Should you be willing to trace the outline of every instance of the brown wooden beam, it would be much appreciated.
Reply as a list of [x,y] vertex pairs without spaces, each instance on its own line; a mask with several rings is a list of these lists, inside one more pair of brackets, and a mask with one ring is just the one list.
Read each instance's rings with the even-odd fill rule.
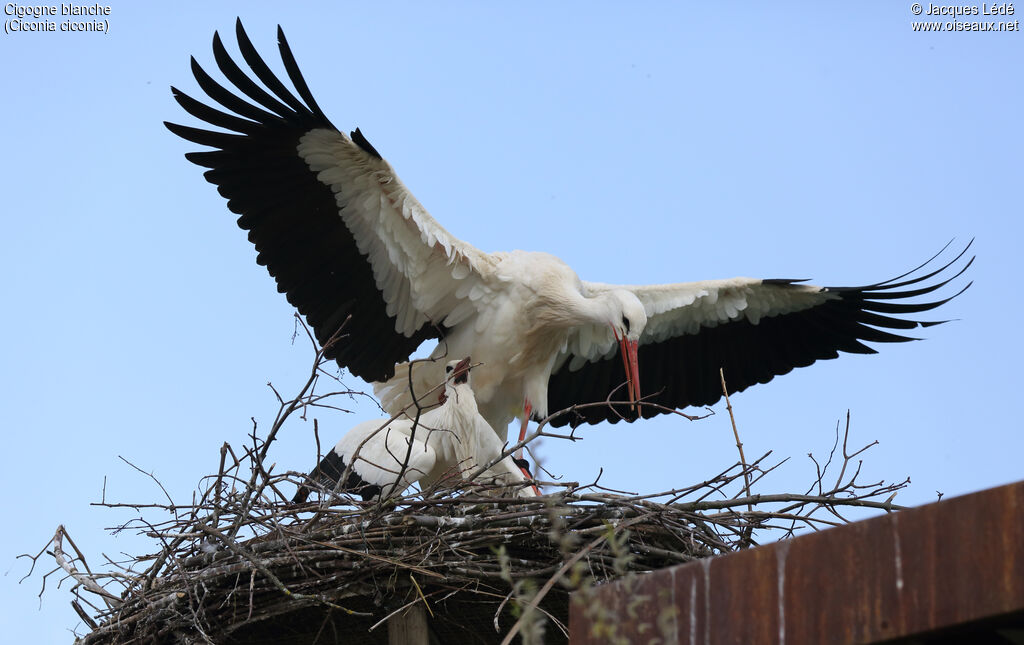
[[429,630],[426,612],[423,604],[417,603],[390,617],[387,624],[388,636],[388,645],[429,645]]
[[878,643],[988,620],[987,626],[1024,625],[1024,482],[1020,482],[752,549],[671,568],[601,586],[592,592],[574,592],[570,612],[570,644],[581,645],[612,642],[705,645],[732,643],[776,643],[780,645],[812,643]]

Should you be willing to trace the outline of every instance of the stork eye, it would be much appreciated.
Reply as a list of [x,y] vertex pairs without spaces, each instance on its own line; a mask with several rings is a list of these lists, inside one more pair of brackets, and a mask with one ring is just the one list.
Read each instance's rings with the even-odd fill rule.
[[623,322],[624,328],[627,333],[630,331],[630,322],[628,318],[627,317],[623,317]]
[[447,365],[445,369],[446,369],[446,373],[451,373],[453,369],[453,366],[451,365]]

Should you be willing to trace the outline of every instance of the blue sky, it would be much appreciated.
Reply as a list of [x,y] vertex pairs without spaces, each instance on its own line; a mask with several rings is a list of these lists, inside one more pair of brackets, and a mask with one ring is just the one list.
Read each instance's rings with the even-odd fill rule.
[[[216,469],[220,443],[242,444],[254,418],[266,429],[277,407],[268,380],[285,393],[299,388],[312,357],[306,342],[292,342],[293,316],[213,187],[181,155],[196,148],[165,131],[162,120],[192,123],[171,98],[170,84],[198,95],[187,61],[191,54],[212,71],[211,36],[219,29],[233,52],[233,19],[240,14],[255,45],[278,70],[274,28],[281,23],[318,102],[339,127],[361,129],[433,215],[455,234],[485,250],[531,249],[556,253],[588,280],[628,283],[670,282],[738,276],[813,278],[817,284],[864,284],[893,277],[926,259],[954,237],[958,246],[975,237],[974,286],[936,316],[958,320],[923,332],[927,340],[817,364],[733,397],[748,457],[770,451],[791,461],[761,485],[762,492],[803,492],[814,476],[807,452],[827,453],[838,421],[851,409],[853,443],[882,442],[865,455],[864,480],[912,478],[896,501],[913,505],[1021,479],[1019,298],[1014,274],[1020,263],[1022,156],[1021,33],[913,33],[910,2],[815,6],[782,2],[754,6],[573,2],[550,4],[344,2],[285,6],[279,3],[112,4],[109,34],[19,33],[0,36],[4,68],[1,266],[6,306],[0,324],[6,465],[1,469],[9,526],[0,535],[0,631],[16,642],[69,642],[78,620],[51,578],[40,609],[38,575],[19,585],[28,565],[16,555],[39,550],[62,522],[93,563],[154,549],[144,538],[105,531],[134,515],[95,507],[106,481],[107,500],[151,502],[161,491],[117,456],[154,473],[177,501],[187,501],[200,476]],[[586,430],[578,444],[548,441],[540,450],[549,468],[570,480],[589,481],[604,467],[604,484],[649,493],[702,481],[737,459],[727,413],[719,404],[716,416],[696,424],[670,419]],[[309,468],[314,457],[311,422],[288,425],[274,452],[278,470]],[[325,439],[376,413],[370,404],[353,402],[353,415],[318,415]]]

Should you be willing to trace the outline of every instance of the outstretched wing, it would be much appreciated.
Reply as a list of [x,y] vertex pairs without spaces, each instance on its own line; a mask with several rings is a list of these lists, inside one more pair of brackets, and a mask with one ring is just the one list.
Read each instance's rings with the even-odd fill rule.
[[205,178],[217,186],[258,252],[257,262],[266,267],[288,299],[305,317],[322,345],[343,327],[348,340],[331,347],[327,354],[352,373],[372,382],[391,377],[396,362],[404,360],[424,339],[443,336],[444,329],[476,314],[470,294],[478,294],[494,263],[491,257],[449,234],[427,212],[357,128],[350,136],[338,131],[319,108],[299,70],[282,30],[278,28],[279,50],[295,94],[278,79],[257,52],[238,21],[235,28],[242,58],[263,88],[231,59],[217,33],[212,43],[217,66],[233,87],[221,86],[192,59],[192,71],[201,89],[218,107],[205,104],[172,87],[175,98],[186,111],[216,130],[165,123],[174,134],[213,150],[188,153],[185,158],[207,169]]
[[[663,285],[616,287],[612,285],[584,283],[593,293],[621,287],[632,291],[644,305],[649,321],[641,337],[638,355],[643,400],[663,407],[643,406],[640,413],[646,418],[675,409],[715,404],[722,396],[719,368],[723,369],[730,394],[818,361],[838,357],[839,352],[869,354],[877,351],[863,343],[915,341],[901,332],[942,322],[924,322],[905,317],[940,307],[971,285],[944,299],[921,301],[916,298],[932,293],[961,275],[974,260],[973,256],[957,271],[955,266],[965,255],[970,243],[954,259],[935,270],[911,278],[939,256],[905,274],[884,282],[858,287],[818,287],[795,280],[764,280],[743,278]],[[577,404],[603,401],[625,377],[617,346],[612,343],[573,342],[549,380],[549,410],[555,412]],[[637,418],[626,406],[593,406],[553,419],[553,426]],[[625,400],[625,394],[611,399]]]

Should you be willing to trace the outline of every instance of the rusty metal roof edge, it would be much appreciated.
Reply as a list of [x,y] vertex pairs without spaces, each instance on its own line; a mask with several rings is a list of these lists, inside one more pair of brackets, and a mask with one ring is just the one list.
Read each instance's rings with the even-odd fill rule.
[[605,643],[610,633],[629,642],[645,642],[653,636],[665,642],[710,645],[721,643],[874,643],[922,633],[1024,610],[1024,485],[1022,481],[742,551],[641,575],[574,594],[570,613],[570,644]]

